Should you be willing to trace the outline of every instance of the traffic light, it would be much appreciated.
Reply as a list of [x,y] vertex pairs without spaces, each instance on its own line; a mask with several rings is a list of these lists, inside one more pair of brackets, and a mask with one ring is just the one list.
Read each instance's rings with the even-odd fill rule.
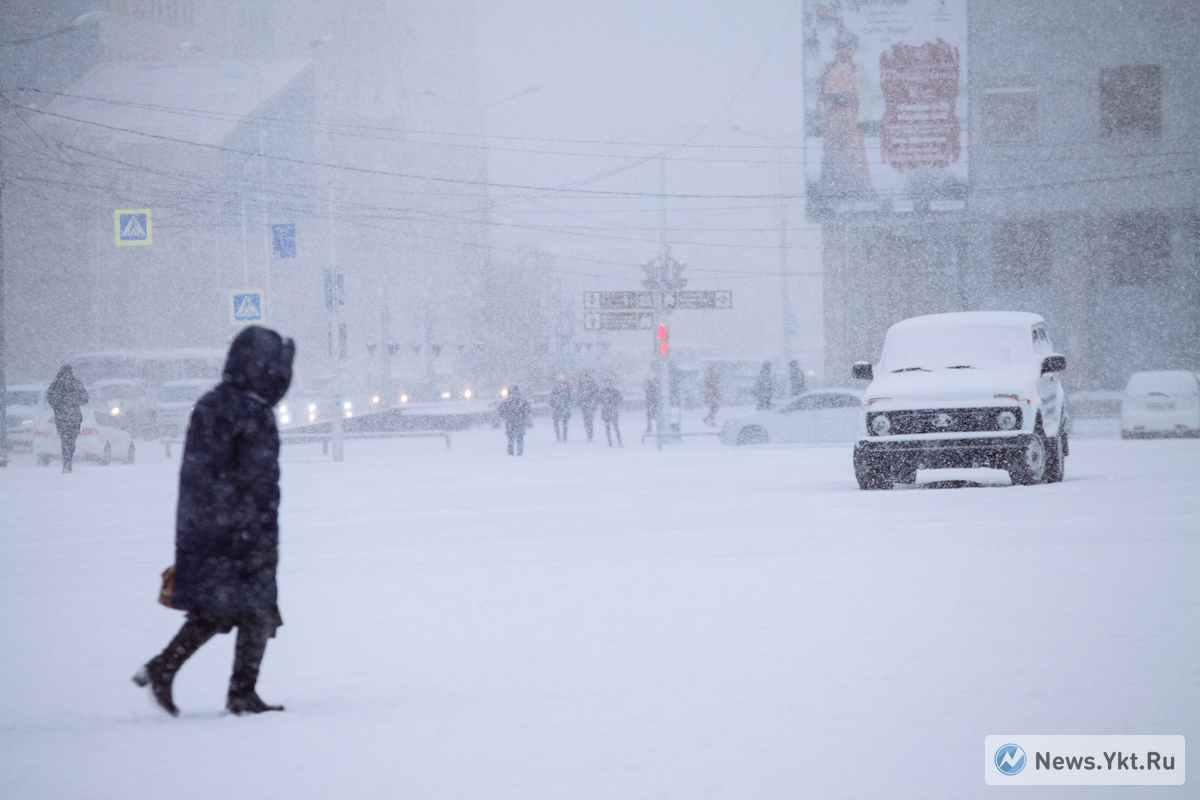
[[667,326],[664,324],[659,324],[657,327],[658,351],[661,355],[667,355],[669,347],[669,339]]

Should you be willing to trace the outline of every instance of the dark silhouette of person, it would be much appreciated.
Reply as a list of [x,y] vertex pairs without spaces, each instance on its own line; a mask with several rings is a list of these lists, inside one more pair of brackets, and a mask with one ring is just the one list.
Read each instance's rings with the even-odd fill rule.
[[172,607],[188,611],[185,624],[164,650],[133,676],[136,684],[149,687],[156,702],[171,715],[179,715],[171,694],[174,677],[186,660],[215,635],[238,629],[226,708],[237,715],[283,710],[282,706],[267,705],[257,694],[256,685],[267,642],[283,623],[277,601],[276,571],[279,545],[278,510],[280,501],[278,457],[280,444],[273,411],[291,382],[295,343],[266,328],[252,325],[239,333],[230,347],[221,383],[197,401],[189,423],[182,459],[176,522],[175,579],[170,599]]
[[580,376],[577,394],[577,398],[580,409],[587,438],[590,443],[593,439],[594,425],[594,415],[597,407],[599,388],[589,372],[585,370]]
[[613,433],[615,433],[618,446],[623,446],[619,429],[619,409],[622,402],[622,395],[615,387],[613,380],[607,379],[599,394],[599,402],[602,420],[604,424],[608,445],[612,446]]
[[806,392],[806,381],[804,373],[797,360],[790,360],[789,365],[790,391],[792,396],[797,396]]
[[715,418],[722,401],[720,364],[712,362],[706,370],[703,385],[705,405],[709,408],[709,414],[703,418],[703,423],[710,426],[715,425]]
[[505,424],[505,430],[507,438],[507,453],[511,456],[515,455],[519,456],[523,455],[523,442],[525,433],[531,414],[531,405],[523,399],[518,386],[514,385],[509,388],[508,398],[497,405],[498,414]]
[[653,373],[647,373],[643,386],[646,401],[647,419],[647,423],[646,434],[650,434],[652,429],[653,422],[659,418],[659,389],[657,376]]
[[770,409],[771,407],[774,390],[774,381],[770,362],[765,361],[755,381],[754,392],[757,402],[757,410],[763,410]]
[[564,376],[560,375],[551,393],[550,400],[554,429],[557,441],[566,442],[568,433],[568,424],[571,413],[572,399],[572,393],[570,385]]
[[89,396],[84,386],[74,375],[71,365],[63,365],[46,392],[46,400],[54,412],[55,426],[60,439],[63,474],[72,472],[73,458],[82,423],[82,407],[89,402]]

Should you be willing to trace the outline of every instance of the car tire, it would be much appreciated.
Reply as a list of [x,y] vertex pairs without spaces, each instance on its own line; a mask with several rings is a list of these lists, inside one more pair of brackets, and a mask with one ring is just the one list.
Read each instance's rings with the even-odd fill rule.
[[1041,432],[1040,420],[1034,431],[1031,435],[1023,437],[1024,441],[1021,447],[1010,463],[1009,472],[1012,483],[1018,485],[1035,485],[1041,483],[1046,479],[1047,471],[1047,449],[1045,439]]
[[102,466],[107,466],[111,464],[112,453],[111,442],[106,441],[101,455],[98,462]]
[[127,458],[125,461],[126,464],[133,464],[135,461],[136,452],[134,443],[130,442],[127,454]]
[[1062,482],[1064,478],[1064,473],[1066,449],[1066,431],[1060,431],[1059,435],[1048,442],[1045,473],[1045,483],[1055,483]]
[[768,442],[768,436],[766,430],[759,426],[748,426],[738,431],[737,440],[737,445],[747,445],[764,444]]
[[856,479],[861,490],[890,490],[893,486],[891,471],[884,468],[877,459],[869,458],[856,449],[854,455],[854,467]]

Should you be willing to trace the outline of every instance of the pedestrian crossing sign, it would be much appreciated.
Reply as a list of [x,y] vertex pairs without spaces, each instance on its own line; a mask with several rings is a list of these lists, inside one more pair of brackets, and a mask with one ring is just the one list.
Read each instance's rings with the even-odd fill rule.
[[117,209],[114,214],[115,245],[122,246],[150,245],[152,241],[152,209],[145,209]]
[[229,291],[229,307],[231,324],[235,326],[253,324],[260,324],[265,322],[265,296],[262,289],[242,289]]

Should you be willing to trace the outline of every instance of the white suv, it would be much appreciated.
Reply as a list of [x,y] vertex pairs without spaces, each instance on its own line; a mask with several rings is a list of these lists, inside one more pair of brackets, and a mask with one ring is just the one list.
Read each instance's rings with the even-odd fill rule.
[[890,327],[879,364],[855,363],[853,377],[872,381],[865,392],[854,453],[855,472],[861,489],[891,489],[894,483],[913,483],[918,469],[989,467],[1008,470],[1013,483],[1025,485],[1061,481],[1068,452],[1065,392],[1061,378],[1067,360],[1051,346],[1042,316],[1021,312],[964,312],[915,317]]

